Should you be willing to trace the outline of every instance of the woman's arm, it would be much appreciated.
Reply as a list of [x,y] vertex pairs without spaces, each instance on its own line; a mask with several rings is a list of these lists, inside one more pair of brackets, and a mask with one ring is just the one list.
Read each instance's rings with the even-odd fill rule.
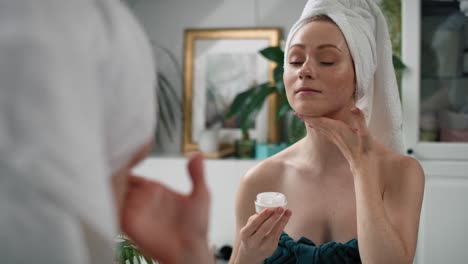
[[[310,127],[327,137],[330,141],[335,143],[347,160],[349,164],[354,177],[356,200],[357,228],[360,253],[363,263],[412,263],[414,257],[424,188],[424,175],[422,169],[416,160],[396,154],[384,154],[388,156],[399,156],[390,161],[379,162],[379,154],[376,154],[378,146],[373,140],[367,128],[364,115],[358,108],[352,108],[351,112],[353,117],[352,124],[347,124],[343,122],[327,118],[320,118],[300,116]],[[383,178],[391,178],[389,182],[383,182]],[[383,174],[395,174],[390,177],[384,177]],[[382,164],[392,164],[392,166],[386,166]]]
[[366,159],[361,159],[358,164],[352,166],[354,178],[356,197],[357,230],[358,234],[361,259],[363,263],[412,263],[415,255],[420,213],[424,188],[424,174],[418,162],[406,157],[402,157],[398,167],[393,172],[382,172],[387,173],[394,173],[389,187],[385,189],[384,193],[381,192],[381,177],[376,176],[382,173],[381,169],[373,157]]

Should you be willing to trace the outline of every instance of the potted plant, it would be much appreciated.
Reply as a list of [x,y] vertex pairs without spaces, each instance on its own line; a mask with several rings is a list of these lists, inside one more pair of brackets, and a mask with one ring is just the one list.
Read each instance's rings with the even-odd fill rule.
[[237,118],[236,122],[240,127],[242,135],[241,139],[235,140],[235,146],[238,157],[243,158],[253,158],[255,154],[255,147],[256,141],[250,138],[249,130],[252,126],[258,113],[267,97],[274,92],[274,88],[269,85],[269,83],[264,83],[259,85],[255,85],[240,93],[235,97],[226,114],[225,118],[228,119]]
[[150,258],[143,255],[135,245],[127,238],[123,235],[118,235],[117,240],[118,238],[117,247],[117,255],[115,261],[116,264],[141,264],[143,260],[149,264],[155,263],[159,263]]
[[156,85],[157,97],[155,97],[157,109],[155,109],[157,114],[158,124],[155,133],[155,145],[160,149],[169,139],[172,143],[178,137],[174,137],[174,132],[177,121],[182,120],[182,101],[180,97],[176,92],[176,89],[178,85],[177,80],[181,80],[182,71],[175,57],[169,49],[153,41],[152,42],[153,52],[157,62],[156,73],[156,77],[157,81]]

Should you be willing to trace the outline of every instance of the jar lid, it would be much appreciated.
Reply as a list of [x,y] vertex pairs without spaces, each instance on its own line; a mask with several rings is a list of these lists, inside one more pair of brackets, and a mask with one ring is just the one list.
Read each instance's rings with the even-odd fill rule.
[[287,202],[285,195],[279,192],[263,192],[258,194],[257,193],[257,198],[256,203],[259,204],[266,206],[282,206],[286,204]]

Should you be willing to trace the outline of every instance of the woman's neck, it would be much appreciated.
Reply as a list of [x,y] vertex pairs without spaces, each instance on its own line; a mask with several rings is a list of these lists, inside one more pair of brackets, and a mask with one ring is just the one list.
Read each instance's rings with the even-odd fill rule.
[[[345,164],[349,164],[341,151],[336,144],[331,141],[324,135],[318,132],[313,128],[306,125],[307,134],[305,138],[301,140],[301,155],[308,164],[314,164],[314,168],[318,171],[328,171],[332,169],[340,167]],[[352,118],[350,110],[344,109],[336,114],[325,116],[334,120],[341,121],[351,126],[352,126]]]
[[327,171],[331,168],[335,167],[339,164],[343,164],[346,160],[340,150],[336,145],[323,135],[320,134],[309,127],[307,127],[307,133],[306,137],[302,141],[301,148],[302,156],[308,164],[313,164],[315,169],[320,172],[321,171]]

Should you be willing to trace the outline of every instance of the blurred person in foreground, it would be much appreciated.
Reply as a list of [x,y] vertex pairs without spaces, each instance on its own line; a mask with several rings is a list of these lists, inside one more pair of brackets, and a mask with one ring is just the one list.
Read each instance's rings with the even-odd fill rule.
[[131,175],[132,168],[150,152],[155,126],[155,69],[149,43],[142,29],[123,3],[116,0],[0,0],[0,232],[0,255],[4,263],[112,263],[115,255],[114,249],[116,236],[120,228],[147,255],[164,263],[213,263],[213,258],[208,248],[207,237],[209,202],[209,192],[204,180],[202,156],[196,154],[190,161],[188,167],[194,189],[190,195],[177,194],[159,183]]

